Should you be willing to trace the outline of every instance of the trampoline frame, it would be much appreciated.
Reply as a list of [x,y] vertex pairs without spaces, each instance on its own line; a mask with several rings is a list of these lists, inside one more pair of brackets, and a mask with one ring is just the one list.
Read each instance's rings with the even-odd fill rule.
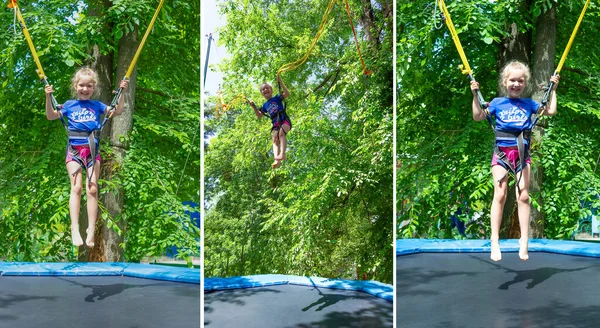
[[304,276],[268,274],[264,275],[242,276],[223,278],[204,278],[204,292],[234,289],[238,289],[282,285],[286,284],[303,286],[347,290],[364,292],[373,296],[392,302],[394,297],[393,286],[375,281],[346,280]]
[[165,266],[133,263],[117,262],[91,262],[83,263],[75,262],[53,263],[15,262],[0,262],[0,276],[122,276],[195,284],[200,284],[200,270]]
[[[400,239],[396,241],[396,256],[420,253],[487,253],[491,252],[491,244],[490,240],[477,240],[427,239]],[[540,252],[600,258],[600,243],[560,240],[536,239],[529,239],[528,252]],[[518,252],[519,248],[518,239],[507,239],[499,241],[502,252]]]

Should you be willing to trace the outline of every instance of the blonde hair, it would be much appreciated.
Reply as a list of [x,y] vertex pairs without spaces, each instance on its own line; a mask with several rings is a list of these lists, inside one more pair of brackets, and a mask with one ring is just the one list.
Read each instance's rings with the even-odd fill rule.
[[528,66],[521,62],[516,60],[512,60],[505,65],[501,70],[500,77],[498,82],[499,86],[499,91],[500,89],[505,97],[507,95],[506,84],[505,84],[511,71],[516,70],[520,70],[524,72],[525,78],[525,86],[523,94],[528,94],[530,89],[529,86],[529,81],[531,76],[531,72]]
[[99,88],[98,76],[96,72],[92,69],[88,67],[81,67],[74,75],[71,81],[72,85],[72,92],[74,96],[77,96],[76,88],[79,81],[84,75],[90,79],[91,79],[92,83],[94,86],[94,90],[92,96],[97,96],[97,95]]

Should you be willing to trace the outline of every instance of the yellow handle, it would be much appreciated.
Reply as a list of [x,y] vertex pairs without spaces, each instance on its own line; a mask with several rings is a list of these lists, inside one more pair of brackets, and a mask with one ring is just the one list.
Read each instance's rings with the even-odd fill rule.
[[125,75],[124,79],[129,79],[130,75],[134,68],[138,58],[144,45],[147,38],[162,7],[165,0],[161,0],[161,1],[155,12],[153,17],[143,37],[141,42],[127,71]]
[[457,33],[453,23],[452,22],[450,15],[446,6],[444,0],[437,0],[438,3],[445,17],[445,22],[450,32],[463,64],[460,68],[463,74],[473,74],[468,62],[460,41]]
[[562,68],[572,44],[581,22],[584,16],[586,10],[590,1],[591,0],[587,0],[581,13],[579,17],[576,25],[572,33],[568,43],[564,51],[558,66],[557,65],[556,73],[554,74],[558,74]]
[[9,8],[13,8],[15,10],[17,19],[18,20],[24,35],[26,39],[37,67],[36,71],[40,79],[40,80],[44,80],[46,77],[43,70],[42,66],[36,51],[32,40],[23,18],[19,7],[16,0],[11,0],[9,4]]

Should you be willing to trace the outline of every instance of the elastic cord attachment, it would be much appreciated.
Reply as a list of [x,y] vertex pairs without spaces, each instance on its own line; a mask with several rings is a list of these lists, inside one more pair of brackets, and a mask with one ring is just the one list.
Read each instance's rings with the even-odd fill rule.
[[[489,105],[489,103],[485,101],[481,93],[480,89],[477,89],[476,92],[477,97],[480,107],[484,113],[489,124],[492,129],[493,130],[494,130],[494,126],[492,120],[491,115],[488,109]],[[475,82],[477,82],[472,74],[469,74],[467,75],[470,81]]]

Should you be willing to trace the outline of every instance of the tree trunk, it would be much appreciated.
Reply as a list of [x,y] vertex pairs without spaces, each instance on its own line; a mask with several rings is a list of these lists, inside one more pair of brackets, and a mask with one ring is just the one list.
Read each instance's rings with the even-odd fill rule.
[[511,35],[503,40],[505,41],[500,44],[500,50],[498,64],[499,71],[504,65],[512,60],[517,60],[526,64],[530,64],[531,42],[531,32],[519,33],[517,22],[512,23],[507,25],[507,31]]
[[[121,96],[125,98],[125,110],[121,115],[113,117],[110,121],[110,144],[113,153],[113,157],[104,161],[102,173],[105,179],[110,180],[119,176],[123,166],[123,162],[129,147],[129,144],[126,138],[122,140],[122,136],[128,135],[132,129],[136,79],[136,70],[134,69],[129,79],[129,87]],[[115,190],[104,195],[103,202],[110,216],[114,220],[116,225],[121,232],[121,234],[105,225],[102,227],[104,255],[106,261],[123,261],[123,250],[119,247],[123,242],[126,226],[122,213],[124,198],[124,194],[121,186],[117,186]],[[133,58],[138,46],[138,31],[136,26],[135,30],[126,34],[120,39],[118,47],[117,81],[120,81],[124,76]]]
[[[511,34],[499,45],[498,60],[498,72],[501,72],[502,68],[509,62],[513,60],[517,60],[526,64],[530,64],[531,44],[532,40],[531,35],[531,31],[527,31],[523,33],[519,33],[519,26],[515,21],[506,25],[507,31]],[[509,179],[510,184],[508,188],[507,195],[502,217],[502,223],[500,229],[500,238],[519,238],[518,229],[516,235],[514,235],[514,224],[518,225],[518,217],[516,199],[516,193],[514,185],[514,180]],[[527,12],[530,7],[530,0],[522,2],[520,7],[521,12]],[[505,94],[504,87],[499,85],[498,94]]]
[[359,16],[359,22],[362,26],[365,34],[366,40],[371,44],[377,47],[379,42],[377,33],[375,29],[375,24],[374,26],[375,19],[372,7],[371,2],[367,0],[361,0],[362,4],[362,11]]
[[[98,44],[94,44],[90,50],[92,54],[92,62],[89,64],[93,70],[97,72],[99,81],[98,82],[99,93],[98,100],[105,104],[110,103],[111,97],[113,70],[113,59],[114,55],[112,49],[103,55]],[[79,261],[106,261],[101,247],[103,238],[103,227],[106,224],[100,219],[101,215],[101,211],[99,210],[96,226],[98,227],[95,231],[95,242],[97,246],[88,252],[88,248],[84,245],[79,248]],[[111,1],[107,0],[99,0],[97,1],[91,1],[89,5],[88,14],[91,17],[103,17],[111,5]],[[106,19],[103,25],[99,28],[102,35],[109,35],[112,30],[112,24]],[[86,215],[81,216],[80,222],[82,222],[85,216],[85,225],[80,224],[80,230],[84,230],[87,225],[87,211],[85,211]],[[102,139],[108,135],[110,128],[107,124],[103,130],[103,134]],[[86,231],[81,231],[83,237]]]
[[[536,86],[547,84],[549,77],[553,74],[554,68],[554,62],[556,46],[556,27],[557,23],[556,16],[556,5],[553,5],[551,9],[543,13],[538,18],[536,24],[536,38],[535,53],[533,67],[533,77],[532,82],[535,89],[532,98],[538,101],[540,101],[544,91]],[[543,237],[544,225],[544,215],[532,206],[531,211],[530,230],[530,237],[537,238]],[[543,202],[540,192],[543,181],[543,167],[539,165],[532,167],[532,172],[530,186],[530,193],[538,195],[537,202],[541,205]],[[544,133],[544,129],[539,123],[534,129],[532,144],[537,145],[541,143]],[[534,149],[539,149],[539,147],[534,147]]]

